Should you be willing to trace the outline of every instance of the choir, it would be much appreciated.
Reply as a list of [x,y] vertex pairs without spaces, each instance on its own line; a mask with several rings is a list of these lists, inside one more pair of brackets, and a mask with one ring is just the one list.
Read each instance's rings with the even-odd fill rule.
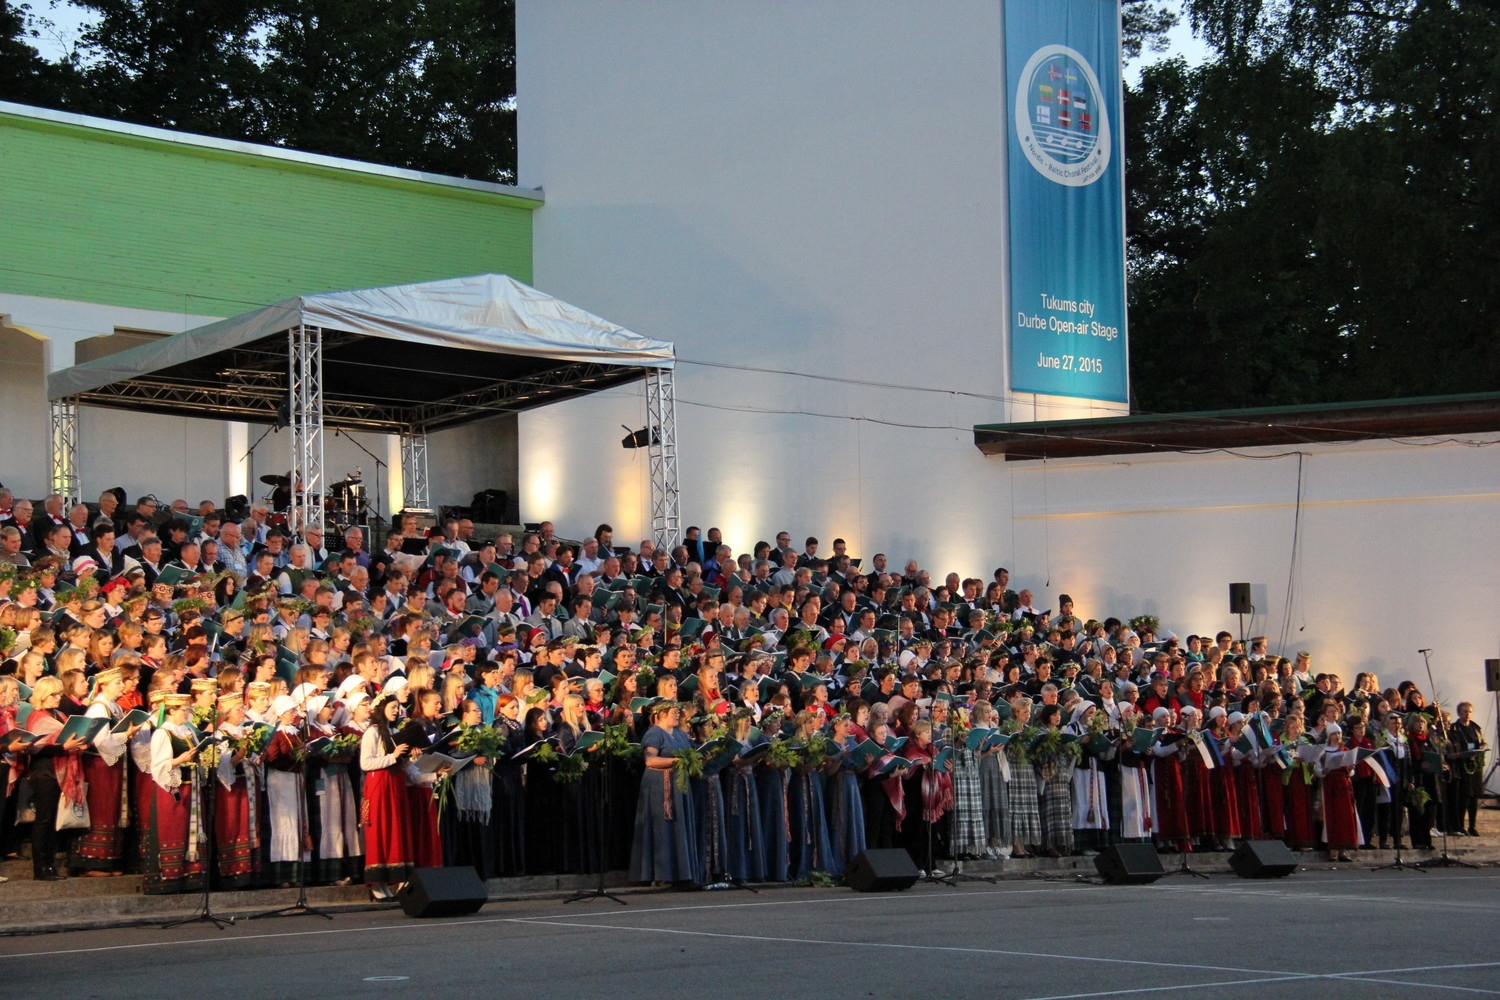
[[[437,534],[408,559],[397,531],[380,559],[353,547],[257,576],[201,564],[97,574],[99,562],[80,558],[72,586],[0,562],[0,749],[4,755],[1,847],[14,854],[14,826],[29,822],[36,879],[142,873],[148,894],[273,885],[367,883],[374,899],[389,899],[419,866],[469,865],[484,878],[626,869],[634,882],[683,887],[837,879],[866,847],[904,847],[922,871],[940,875],[962,860],[1091,854],[1118,842],[1146,842],[1170,852],[1230,850],[1239,840],[1272,838],[1343,861],[1374,846],[1431,846],[1434,832],[1473,836],[1486,743],[1467,703],[1452,718],[1409,681],[1387,690],[1365,673],[1348,689],[1304,652],[1287,659],[1222,634],[1179,638],[1153,618],[1081,620],[1065,595],[1057,613],[1033,609],[1030,592],[954,577],[936,587],[913,561],[904,573],[860,573],[836,543],[835,561],[761,543],[754,558],[703,544],[577,561],[551,537],[527,536],[519,550]],[[309,560],[307,540],[271,554]]]

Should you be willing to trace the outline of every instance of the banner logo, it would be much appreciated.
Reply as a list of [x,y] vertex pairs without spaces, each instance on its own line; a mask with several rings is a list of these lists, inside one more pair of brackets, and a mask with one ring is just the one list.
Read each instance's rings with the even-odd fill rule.
[[1037,50],[1022,69],[1012,117],[1022,153],[1039,174],[1058,184],[1070,187],[1088,186],[1103,176],[1110,162],[1111,148],[1106,96],[1092,67],[1078,51],[1063,45],[1047,45]]

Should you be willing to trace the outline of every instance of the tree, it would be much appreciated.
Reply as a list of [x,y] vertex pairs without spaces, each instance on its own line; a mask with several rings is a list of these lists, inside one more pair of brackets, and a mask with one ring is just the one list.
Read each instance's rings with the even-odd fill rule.
[[0,0],[0,100],[53,107],[59,102],[62,83],[62,71],[42,59],[29,40],[35,36],[36,30],[31,22],[29,6]]
[[509,0],[281,0],[266,17],[266,57],[253,101],[268,141],[295,148],[476,178],[513,181],[515,174],[515,75],[513,9]]
[[260,74],[258,46],[253,33],[262,10],[256,0],[210,0],[189,4],[168,0],[80,0],[78,5],[96,12],[97,18],[82,36],[84,59],[80,77],[66,99],[69,109],[120,120],[233,139],[254,139],[260,132],[245,99]]
[[1139,405],[1147,411],[1404,396],[1500,388],[1496,306],[1500,304],[1496,108],[1500,79],[1500,31],[1490,2],[1188,0],[1189,14],[1217,51],[1217,59],[1194,70],[1173,62],[1150,67],[1127,96],[1128,212],[1133,380]]

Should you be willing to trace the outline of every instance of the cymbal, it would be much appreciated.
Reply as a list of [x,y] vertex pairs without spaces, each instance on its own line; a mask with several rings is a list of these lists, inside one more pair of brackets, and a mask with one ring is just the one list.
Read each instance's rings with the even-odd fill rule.
[[265,474],[260,477],[260,482],[267,485],[273,486],[289,487],[291,481],[289,476],[285,476],[273,474]]

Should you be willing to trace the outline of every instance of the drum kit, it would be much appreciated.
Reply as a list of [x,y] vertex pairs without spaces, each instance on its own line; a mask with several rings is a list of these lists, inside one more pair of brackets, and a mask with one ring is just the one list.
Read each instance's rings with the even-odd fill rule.
[[[353,473],[330,485],[326,494],[307,493],[305,499],[313,503],[322,502],[327,528],[341,531],[353,525],[366,525],[370,514],[360,468],[356,467]],[[260,477],[260,482],[273,488],[263,501],[272,509],[267,523],[286,528],[293,495],[291,475],[266,474]],[[299,488],[296,495],[299,501],[304,499],[303,491]]]

